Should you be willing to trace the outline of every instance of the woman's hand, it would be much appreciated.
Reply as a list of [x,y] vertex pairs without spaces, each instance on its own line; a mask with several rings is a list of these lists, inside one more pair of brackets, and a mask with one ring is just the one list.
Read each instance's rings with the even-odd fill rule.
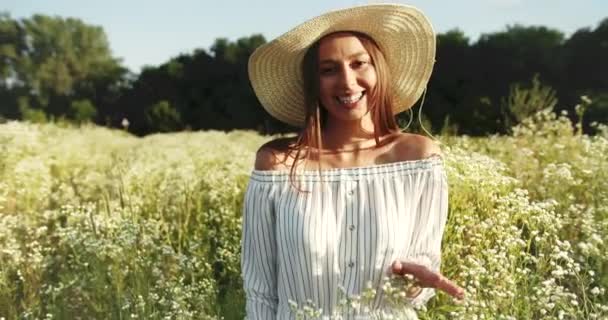
[[435,272],[424,266],[419,264],[397,261],[392,263],[392,272],[396,274],[403,275],[410,274],[414,276],[420,286],[425,287],[432,287],[441,290],[458,299],[464,299],[464,290],[460,287],[439,273]]

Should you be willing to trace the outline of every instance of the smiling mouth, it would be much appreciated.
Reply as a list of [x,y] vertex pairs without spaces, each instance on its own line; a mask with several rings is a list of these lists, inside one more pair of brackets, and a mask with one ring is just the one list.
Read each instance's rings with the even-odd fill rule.
[[365,91],[363,91],[356,94],[348,96],[338,96],[335,98],[338,103],[344,105],[351,105],[358,102],[359,101],[365,96]]

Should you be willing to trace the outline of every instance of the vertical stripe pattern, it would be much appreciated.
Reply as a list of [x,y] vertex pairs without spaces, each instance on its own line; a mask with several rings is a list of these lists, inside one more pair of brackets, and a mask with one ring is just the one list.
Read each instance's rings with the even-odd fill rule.
[[[322,309],[325,316],[334,314],[342,288],[350,295],[358,295],[370,283],[379,293],[383,277],[387,275],[393,260],[413,261],[439,271],[441,243],[448,212],[448,185],[442,160],[438,155],[426,159],[352,168],[340,168],[324,170],[322,180],[316,171],[300,171],[296,177],[307,193],[297,192],[289,182],[289,173],[282,171],[253,171],[246,191],[243,214],[243,229],[241,265],[247,302],[246,307],[247,319],[296,319],[288,304],[290,300],[302,306],[309,302]],[[425,288],[411,303],[416,306],[424,305],[434,294],[434,289]],[[382,309],[382,295],[376,297],[375,306]],[[352,319],[351,315],[344,314],[344,319]]]

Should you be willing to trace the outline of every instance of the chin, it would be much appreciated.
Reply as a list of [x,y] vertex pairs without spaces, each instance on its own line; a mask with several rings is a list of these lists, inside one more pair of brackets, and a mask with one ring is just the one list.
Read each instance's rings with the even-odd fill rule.
[[331,105],[331,107],[325,109],[328,111],[328,115],[336,120],[341,121],[350,122],[360,120],[365,117],[369,110],[367,104],[363,103],[363,104],[359,105],[354,108],[348,108],[341,105]]
[[339,111],[334,110],[330,111],[329,112],[330,117],[334,118],[336,120],[345,122],[360,121],[367,113],[367,109],[362,109],[364,110],[350,110],[349,112],[345,112],[341,110]]

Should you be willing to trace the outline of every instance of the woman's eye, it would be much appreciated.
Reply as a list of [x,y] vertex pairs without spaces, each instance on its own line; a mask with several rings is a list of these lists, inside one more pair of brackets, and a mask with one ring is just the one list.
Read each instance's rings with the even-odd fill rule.
[[329,74],[335,71],[335,68],[329,67],[324,67],[326,68],[321,68],[320,71],[321,74]]
[[365,65],[366,63],[367,65],[367,61],[358,60],[358,61],[353,62],[353,67],[361,67]]

